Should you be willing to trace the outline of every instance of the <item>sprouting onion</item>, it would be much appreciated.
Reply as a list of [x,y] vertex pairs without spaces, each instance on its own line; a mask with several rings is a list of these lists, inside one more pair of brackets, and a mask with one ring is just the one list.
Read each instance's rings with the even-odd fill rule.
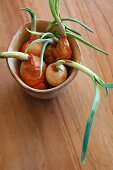
[[[42,47],[40,58],[40,76],[42,73],[43,61],[45,49],[46,48],[48,44],[55,42],[53,41],[58,41],[58,39],[53,33],[49,32],[45,33],[41,32],[31,31],[27,29],[27,31],[33,34],[34,35],[39,35],[42,37],[39,39],[37,39],[31,42],[29,46],[26,48],[25,52],[27,53],[31,47],[35,44],[39,42],[43,42],[44,43]],[[48,37],[50,38],[45,39],[43,38]]]
[[[86,67],[76,62],[69,60],[60,60],[55,63],[55,64],[57,68],[64,64],[65,65],[72,67],[81,71],[90,77],[93,81],[93,82],[95,89],[95,96],[90,112],[87,122],[84,134],[83,143],[82,149],[81,158],[82,163],[85,163],[85,159],[88,145],[89,138],[92,125],[95,115],[100,99],[100,91],[99,86],[101,86],[105,88],[108,93],[108,91],[109,88],[113,88],[113,84],[108,84],[102,81],[96,74]],[[54,80],[54,77],[53,78]]]
[[[42,42],[43,42],[43,44],[40,56],[40,77],[42,73],[43,61],[45,49],[47,46],[49,44],[54,42],[55,37],[54,35],[54,39],[53,36],[53,35],[49,33],[47,34],[49,35],[45,35],[46,36],[52,37],[52,38],[44,39],[42,38],[38,39],[35,40],[31,42],[29,46],[26,48],[25,52],[27,53],[32,46],[37,43]],[[37,33],[38,32],[34,32],[35,34],[36,36]],[[32,33],[34,33],[32,31],[28,31]],[[43,37],[44,37],[45,32],[43,35]],[[56,39],[57,41],[57,38]]]
[[40,42],[44,42],[49,41],[47,42],[52,43],[54,40],[51,38],[47,38],[49,39],[37,39],[31,42],[27,48],[26,48],[25,52],[27,53],[31,47],[35,44]]
[[[34,11],[29,8],[22,8],[22,10],[28,11],[31,16],[31,31],[36,31],[36,15]],[[33,40],[41,38],[40,37],[41,33],[36,36],[33,36],[35,35],[31,33],[31,35],[29,39],[27,39],[29,40],[25,42],[21,47],[21,51],[24,52],[26,51],[26,49]],[[42,47],[42,43],[38,43],[32,47],[29,51],[29,54],[32,54],[38,56],[40,55]]]
[[49,84],[53,87],[55,87],[61,84],[66,81],[68,73],[67,74],[67,70],[65,66],[61,63],[58,65],[57,63],[57,65],[54,63],[53,63],[49,65],[46,70],[46,79]]
[[[61,33],[61,35],[67,35],[74,38],[88,46],[106,55],[107,55],[109,54],[105,51],[99,48],[88,42],[76,34],[79,34],[77,33],[72,29],[71,29],[64,25],[62,21],[68,21],[75,22],[79,24],[89,31],[92,32],[94,31],[86,25],[80,21],[70,18],[66,18],[62,19],[61,20],[59,7],[60,5],[60,0],[49,0],[49,3],[51,11],[55,20],[56,21],[54,21],[48,25],[47,29],[45,30],[47,31],[51,29],[52,27],[58,25],[60,29]],[[58,5],[55,4],[59,3],[58,4]]]
[[[60,16],[60,0],[49,0],[49,5],[52,13],[55,20],[51,24],[49,24],[48,28],[52,28],[51,27],[50,25],[58,25],[60,29],[61,35],[59,36],[66,36],[64,37],[68,36],[72,37],[88,46],[94,49],[107,55],[109,54],[106,51],[102,50],[99,48],[88,42],[82,38],[80,33],[70,28],[65,25],[64,25],[62,21],[70,21],[75,22],[79,24],[91,32],[92,32],[94,31],[87,26],[81,22],[77,20],[75,20],[71,18],[67,18],[61,19]],[[50,43],[54,43],[52,42],[60,40],[52,33],[48,32],[43,33],[41,32],[37,32],[33,30],[31,31],[27,29],[27,31],[31,33],[33,36],[33,34],[36,35],[40,35],[41,37],[40,39],[36,40],[35,40],[26,48],[25,52],[29,52],[28,51],[32,46],[33,45],[39,42],[44,42],[44,44],[42,48],[41,56],[40,60],[41,64],[40,62],[41,67],[40,68],[40,72],[41,74],[42,65],[41,65],[43,57],[44,57],[44,51],[46,48],[46,46]],[[50,38],[46,40],[45,37],[48,37]],[[51,38],[51,41],[50,39]]]

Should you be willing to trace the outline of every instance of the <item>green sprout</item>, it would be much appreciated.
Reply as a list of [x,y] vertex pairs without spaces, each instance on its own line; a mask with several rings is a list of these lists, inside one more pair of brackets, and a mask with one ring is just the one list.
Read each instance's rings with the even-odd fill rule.
[[81,34],[78,32],[66,26],[63,22],[64,21],[69,21],[74,22],[79,24],[86,29],[91,32],[93,32],[93,30],[89,27],[80,21],[70,18],[67,18],[61,19],[60,14],[60,0],[49,0],[49,5],[53,16],[55,20],[56,21],[51,22],[46,29],[46,31],[48,31],[53,27],[58,25],[60,29],[61,33],[61,35],[66,35],[72,37],[88,46],[106,55],[108,55],[108,53],[107,52],[103,50],[88,42],[82,38],[81,39]]
[[81,159],[82,163],[85,163],[86,154],[88,145],[89,138],[92,125],[95,115],[100,99],[100,91],[99,86],[101,86],[105,88],[108,95],[108,90],[109,88],[113,88],[113,84],[108,84],[102,81],[96,74],[86,67],[76,62],[69,60],[60,60],[56,62],[56,66],[62,65],[63,64],[74,68],[81,71],[87,75],[92,79],[95,89],[95,96],[90,112],[86,125],[85,131],[84,133],[83,144],[82,148]]
[[36,31],[36,15],[34,11],[29,8],[21,8],[21,10],[23,10],[28,11],[31,16],[31,29],[32,31]]
[[0,52],[0,58],[14,58],[22,60],[28,60],[29,59],[29,55],[25,53],[14,51],[12,52]]

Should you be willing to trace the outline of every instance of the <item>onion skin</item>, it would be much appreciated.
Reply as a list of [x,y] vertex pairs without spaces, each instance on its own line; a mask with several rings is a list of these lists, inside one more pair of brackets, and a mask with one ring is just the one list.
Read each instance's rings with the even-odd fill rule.
[[54,63],[50,64],[47,68],[46,73],[46,78],[48,83],[54,87],[55,87],[63,83],[67,78],[67,71],[65,66],[63,65],[61,65],[57,68],[55,64],[56,63]]
[[47,65],[48,65],[55,62],[56,60],[54,55],[55,47],[53,46],[56,46],[52,44],[48,46],[47,46],[45,50],[44,57],[44,59]]
[[66,59],[71,59],[71,56],[72,52],[68,41],[66,37],[61,37],[56,47],[55,54],[56,62],[57,60]]
[[62,36],[62,38],[61,36],[58,43],[55,43],[50,45],[46,48],[44,57],[45,61],[48,65],[56,61],[64,59],[71,59],[72,51],[70,47],[69,43],[66,36]]
[[[40,56],[42,47],[43,44],[40,42],[35,44],[28,50],[28,52],[26,53],[31,54],[36,56]],[[26,48],[30,45],[31,42],[35,40],[40,38],[40,36],[31,36],[28,41],[23,44],[20,51],[25,53]]]
[[20,67],[20,74],[21,78],[24,82],[25,83],[29,86],[36,89],[40,89],[42,90],[46,89],[46,85],[47,83],[45,75],[46,69],[47,67],[45,63],[43,63],[42,74],[40,77],[40,58],[36,56],[31,55],[29,60],[27,61],[22,61],[22,63]]

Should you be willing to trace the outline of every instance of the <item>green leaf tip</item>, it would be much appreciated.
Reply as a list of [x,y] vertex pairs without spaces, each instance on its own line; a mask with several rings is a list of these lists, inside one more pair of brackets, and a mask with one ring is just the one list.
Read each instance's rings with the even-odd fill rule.
[[92,125],[95,115],[97,109],[100,99],[100,92],[98,84],[96,84],[95,87],[95,96],[92,107],[91,108],[90,115],[89,115],[85,130],[84,134],[83,143],[82,149],[81,160],[82,163],[85,163],[85,159],[88,145],[89,138]]
[[36,31],[36,15],[35,11],[31,10],[33,9],[27,8],[21,8],[21,10],[25,10],[25,11],[29,12],[29,13],[31,16],[31,31]]
[[28,12],[30,13],[28,14],[30,14],[32,18],[34,18],[35,14],[36,16],[35,11],[31,10],[33,9],[27,8],[22,8],[20,9]]
[[107,88],[105,88],[106,92],[106,96],[110,95],[109,94],[109,89]]
[[86,126],[83,139],[82,151],[81,156],[81,160],[84,165],[85,162],[86,154],[88,146],[89,138],[92,125],[97,109],[100,99],[100,91],[99,86],[101,86],[105,88],[106,90],[106,94],[108,94],[108,90],[109,88],[113,88],[113,84],[104,83],[95,73],[86,67],[78,63],[71,60],[65,60],[64,59],[65,63],[62,63],[62,60],[60,60],[56,62],[60,64],[61,61],[61,63],[74,68],[81,71],[90,77],[93,81],[95,89],[95,96],[90,112],[86,125]]

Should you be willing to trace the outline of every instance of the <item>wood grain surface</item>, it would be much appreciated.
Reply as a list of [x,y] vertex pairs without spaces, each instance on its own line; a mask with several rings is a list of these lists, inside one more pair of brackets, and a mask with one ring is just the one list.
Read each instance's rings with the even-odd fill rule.
[[[110,94],[107,98],[104,91],[101,87],[101,101],[99,106],[97,112],[91,133],[85,166],[81,164],[80,160],[82,143],[84,130],[94,95],[94,89],[91,80],[85,75],[79,72],[77,77],[66,89],[64,93],[55,99],[47,100],[39,100],[29,96],[30,95],[25,94],[10,74],[5,60],[0,60],[0,170],[113,170],[113,90],[110,90]],[[79,19],[94,29],[94,34],[91,33],[85,30],[76,24],[69,23],[70,26],[80,31],[85,39],[106,50],[109,54],[109,56],[105,56],[80,43],[82,54],[82,59],[81,63],[93,70],[105,81],[109,82],[113,82],[113,0],[62,0],[61,5],[61,13],[62,17],[71,17]],[[29,16],[26,12],[20,11],[20,7],[29,7],[36,10],[37,18],[51,20],[52,16],[50,12],[47,0],[0,0],[0,51],[6,51],[11,38],[20,26],[30,20]]]

